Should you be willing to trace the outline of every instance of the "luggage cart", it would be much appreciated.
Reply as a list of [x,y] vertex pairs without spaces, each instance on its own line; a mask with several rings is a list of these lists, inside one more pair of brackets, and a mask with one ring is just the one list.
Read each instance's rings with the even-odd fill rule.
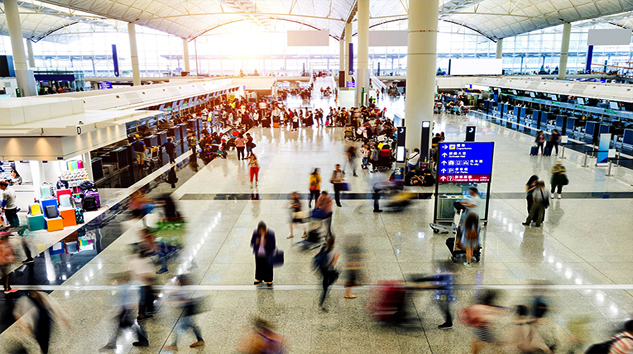
[[452,224],[449,226],[443,225],[436,223],[430,223],[429,225],[432,229],[435,234],[440,234],[451,233],[456,236],[464,210],[463,208],[457,209],[456,207],[454,218]]
[[[451,253],[451,260],[455,263],[461,262],[462,257],[466,258],[466,250],[459,247],[456,241],[457,235],[455,237],[451,237],[446,240],[446,244],[448,248]],[[480,241],[478,241],[478,245],[473,251],[473,257],[476,262],[480,262],[481,256],[481,251],[482,249]],[[479,238],[481,239],[481,235]]]

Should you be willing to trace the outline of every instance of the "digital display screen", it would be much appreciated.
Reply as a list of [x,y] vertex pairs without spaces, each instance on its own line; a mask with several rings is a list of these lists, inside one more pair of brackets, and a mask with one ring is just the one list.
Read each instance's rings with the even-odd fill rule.
[[396,158],[397,162],[401,163],[405,162],[405,147],[403,146],[397,146],[396,153]]
[[536,97],[534,92],[530,92],[530,96],[533,98],[535,98]]
[[616,110],[620,109],[619,108],[618,103],[616,102],[610,102],[610,108]]
[[584,105],[585,103],[583,98],[577,98],[576,101],[577,99],[577,104]]

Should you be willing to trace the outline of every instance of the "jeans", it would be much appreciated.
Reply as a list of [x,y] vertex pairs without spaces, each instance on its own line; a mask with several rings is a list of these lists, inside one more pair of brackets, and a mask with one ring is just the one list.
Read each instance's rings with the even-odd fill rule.
[[537,154],[538,154],[540,150],[540,153],[544,153],[544,144],[542,143],[537,143]]
[[369,158],[367,157],[363,157],[362,159],[362,163],[363,167],[367,167],[369,160]]
[[557,142],[553,142],[552,145],[553,145],[553,149],[555,149],[555,154],[558,155],[558,147],[559,143]]
[[541,202],[534,202],[534,203],[526,219],[525,223],[530,223],[533,221],[537,223],[535,224],[541,224],[543,221],[545,208]]
[[139,315],[146,315],[150,312],[154,312],[154,304],[153,306],[154,298],[154,294],[153,290],[151,286],[143,286],[140,288],[141,294],[139,306]]
[[179,322],[174,339],[172,346],[177,347],[177,343],[178,337],[183,335],[191,327],[196,337],[197,341],[203,341],[199,328],[195,325],[193,321],[192,316],[185,316],[183,320]]

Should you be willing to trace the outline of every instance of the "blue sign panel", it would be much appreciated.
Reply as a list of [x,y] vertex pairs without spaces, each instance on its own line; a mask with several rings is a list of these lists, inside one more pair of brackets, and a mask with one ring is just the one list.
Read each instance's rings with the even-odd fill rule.
[[438,182],[443,183],[468,182],[491,182],[492,166],[494,147],[494,142],[462,142],[458,143],[440,143],[438,174]]

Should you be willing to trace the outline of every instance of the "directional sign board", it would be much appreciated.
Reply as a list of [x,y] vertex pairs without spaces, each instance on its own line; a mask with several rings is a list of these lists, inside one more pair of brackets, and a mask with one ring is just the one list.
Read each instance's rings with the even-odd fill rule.
[[492,166],[494,147],[494,142],[466,142],[462,143],[440,143],[438,171],[438,181],[441,183],[483,182],[491,182]]

